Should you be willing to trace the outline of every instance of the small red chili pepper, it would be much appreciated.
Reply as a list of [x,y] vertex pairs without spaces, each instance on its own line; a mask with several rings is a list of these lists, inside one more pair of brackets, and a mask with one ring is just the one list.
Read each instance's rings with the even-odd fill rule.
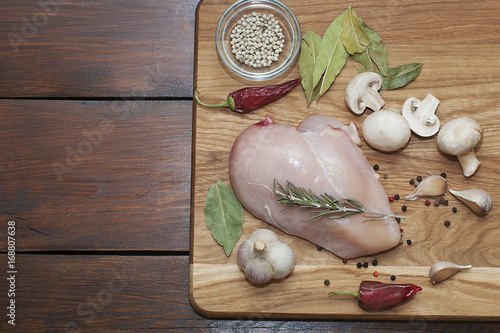
[[382,311],[387,310],[403,303],[411,299],[418,291],[422,290],[422,288],[413,284],[396,284],[384,283],[376,281],[362,281],[358,292],[349,293],[335,292],[331,292],[328,294],[345,295],[355,296],[358,300],[358,303],[361,308],[366,311]]
[[240,89],[230,93],[225,101],[219,104],[208,105],[201,102],[198,98],[199,90],[196,90],[194,97],[199,104],[206,107],[227,107],[236,112],[241,113],[247,113],[254,110],[276,101],[288,93],[300,83],[302,78],[300,76],[299,78],[285,82],[280,84],[261,87],[249,87]]

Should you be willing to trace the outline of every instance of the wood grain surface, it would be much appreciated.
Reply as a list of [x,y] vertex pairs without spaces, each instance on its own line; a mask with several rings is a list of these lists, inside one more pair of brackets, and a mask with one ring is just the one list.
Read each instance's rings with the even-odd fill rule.
[[[0,261],[3,271],[0,275],[0,305],[8,303],[6,221],[16,220],[16,281],[17,323],[15,327],[7,324],[6,310],[1,311],[0,332],[288,332],[499,332],[499,323],[471,321],[461,322],[439,321],[432,319],[397,321],[356,319],[350,320],[300,320],[293,318],[277,320],[264,314],[235,316],[231,319],[205,317],[190,305],[189,271],[189,234],[192,134],[192,95],[196,8],[199,1],[127,0],[61,0],[19,1],[8,0],[0,2],[0,188]],[[498,41],[494,17],[486,15],[488,2],[478,2],[476,6],[463,2],[456,2],[486,19],[483,29],[492,43]],[[85,153],[85,141],[97,143],[81,161],[70,151]],[[59,182],[52,163],[70,166]],[[217,99],[226,95],[226,90],[211,94],[203,88],[203,97]],[[17,53],[9,40],[10,32],[21,38]],[[450,11],[450,2],[435,2]],[[35,19],[39,29],[30,31],[29,26]],[[470,24],[467,19],[458,18],[457,25]],[[474,38],[485,39],[482,33],[475,33]],[[377,7],[374,2],[366,2],[368,8]],[[312,5],[314,11],[321,11],[321,6]],[[218,166],[220,156],[212,155]],[[422,8],[410,2],[411,9]]]
[[4,82],[0,90],[0,97],[77,97],[81,98],[96,97],[104,98],[115,97],[191,97],[192,91],[194,33],[194,12],[198,1],[176,0],[172,1],[154,0],[135,1],[121,0],[112,2],[101,0],[45,0],[39,1],[3,1],[0,13],[0,71]]
[[[249,285],[235,263],[235,249],[229,258],[215,242],[205,225],[203,209],[208,188],[219,179],[229,185],[227,165],[231,145],[238,134],[248,126],[263,119],[267,113],[273,115],[277,122],[297,126],[308,114],[319,113],[334,116],[346,123],[353,120],[359,129],[367,115],[355,116],[344,105],[343,93],[348,82],[356,73],[358,64],[349,61],[330,90],[319,102],[308,107],[302,89],[296,89],[279,101],[249,114],[243,115],[195,106],[195,155],[191,266],[191,298],[197,309],[208,316],[222,316],[263,315],[282,318],[402,319],[497,320],[500,313],[500,250],[497,206],[485,219],[478,217],[449,194],[450,206],[426,207],[421,199],[413,202],[394,201],[393,208],[399,214],[403,204],[408,205],[407,218],[401,222],[404,243],[393,251],[352,260],[346,264],[327,251],[318,252],[315,245],[298,238],[277,232],[296,251],[297,263],[294,273],[285,280],[259,289]],[[500,65],[497,55],[500,23],[496,18],[500,11],[499,3],[490,1],[470,2],[446,1],[442,2],[422,1],[406,4],[365,1],[354,5],[357,14],[381,35],[387,47],[391,66],[420,61],[425,65],[418,79],[402,89],[381,92],[386,109],[400,110],[405,100],[412,96],[422,99],[430,92],[442,101],[437,113],[443,125],[454,118],[465,116],[473,118],[484,127],[484,140],[476,152],[482,164],[478,173],[469,179],[464,177],[455,157],[445,156],[436,149],[436,138],[422,139],[412,135],[410,144],[402,151],[392,155],[376,152],[364,144],[362,149],[370,163],[380,165],[381,182],[389,195],[398,193],[403,197],[413,190],[408,181],[418,175],[425,176],[445,172],[451,189],[483,188],[491,194],[495,203],[500,194],[498,187],[499,137],[500,124],[496,121],[500,74],[490,69]],[[220,61],[214,46],[214,33],[217,20],[230,2],[204,1],[199,7],[195,88],[202,90],[205,102],[212,103],[232,90],[253,84],[230,73]],[[372,272],[378,270],[378,281],[390,282],[390,275],[397,275],[397,282],[419,284],[425,289],[411,302],[393,310],[381,313],[366,313],[351,299],[333,299],[327,295],[330,290],[355,291],[361,280],[374,279]],[[332,20],[347,8],[349,2],[289,1],[288,5],[296,14],[303,30],[310,29],[322,35]],[[430,264],[441,259],[464,264],[471,264],[473,268],[438,286],[433,286],[427,279]],[[258,228],[272,228],[245,212],[241,242]],[[264,83],[284,81],[298,76],[298,62],[285,76]],[[361,269],[356,268],[356,261],[369,262],[376,258],[380,266]],[[327,288],[322,282],[328,278],[332,283]],[[445,228],[444,220],[451,220],[451,227]],[[457,213],[452,212],[453,205],[459,209]],[[412,240],[412,246],[405,244],[408,239]]]

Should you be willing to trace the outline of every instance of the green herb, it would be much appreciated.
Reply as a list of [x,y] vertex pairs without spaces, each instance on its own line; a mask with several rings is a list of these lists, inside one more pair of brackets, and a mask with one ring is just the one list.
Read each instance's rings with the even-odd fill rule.
[[209,189],[204,209],[205,217],[205,222],[213,237],[224,249],[227,256],[230,256],[232,250],[238,241],[242,233],[243,209],[241,204],[232,190],[219,179],[216,184],[211,186]]
[[328,27],[322,39],[318,53],[313,71],[313,87],[319,86],[319,92],[318,97],[324,94],[330,87],[333,82],[344,66],[349,56],[349,55],[344,46],[342,38],[343,24],[345,12],[344,12],[335,19]]
[[299,70],[308,105],[320,97],[329,89],[344,66],[350,56],[361,65],[357,72],[371,71],[379,74],[383,80],[382,90],[397,89],[413,81],[418,75],[422,67],[422,63],[415,63],[389,68],[388,55],[386,47],[382,42],[382,38],[360,18],[359,18],[350,4],[348,9],[333,20],[322,37],[308,29],[302,39],[299,63]]
[[366,209],[358,200],[346,198],[341,198],[337,199],[326,193],[319,196],[315,195],[311,191],[304,188],[296,186],[288,181],[285,188],[275,180],[273,190],[278,197],[278,202],[290,206],[300,207],[307,210],[311,210],[313,214],[310,220],[302,221],[308,223],[313,222],[325,216],[335,219],[348,217],[354,215],[361,214],[365,214],[366,221],[370,221],[381,220],[392,217],[406,218],[405,217],[388,214],[367,211]]
[[421,63],[411,63],[413,64],[402,65],[389,69],[387,76],[383,77],[383,83],[381,89],[384,90],[390,90],[399,88],[404,86],[414,80],[419,74],[422,68],[423,64]]
[[350,4],[346,12],[343,24],[343,31],[342,33],[343,43],[348,53],[352,55],[358,53],[364,52],[366,47],[371,44],[369,37],[362,26],[359,19],[351,5]]
[[301,83],[304,89],[306,96],[309,105],[317,96],[319,89],[314,90],[313,81],[313,72],[321,42],[322,37],[312,31],[308,29],[304,35],[302,39],[301,46],[301,52],[299,60],[299,73],[302,78]]

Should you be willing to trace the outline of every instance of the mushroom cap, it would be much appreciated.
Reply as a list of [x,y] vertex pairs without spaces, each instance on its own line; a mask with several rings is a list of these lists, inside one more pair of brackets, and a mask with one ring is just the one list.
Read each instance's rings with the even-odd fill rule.
[[422,137],[429,137],[437,133],[440,127],[440,122],[438,118],[435,114],[437,108],[440,101],[431,94],[428,94],[425,99],[421,101],[413,96],[407,99],[402,108],[402,114],[408,122],[411,129],[414,133]]
[[438,149],[444,153],[456,156],[463,154],[473,149],[481,140],[483,131],[481,126],[475,120],[465,117],[461,117],[453,120],[444,125],[438,133],[437,140]]
[[380,110],[369,115],[365,120],[362,127],[362,131],[363,137],[368,144],[374,148],[378,149],[385,152],[390,152],[398,150],[404,147],[410,139],[411,135],[411,131],[407,121],[402,115],[397,112],[386,110]]
[[[366,89],[373,89],[377,95],[382,85],[382,78],[377,73],[371,72],[364,72],[357,75],[348,83],[345,93],[345,102],[348,108],[357,114],[362,114],[366,108],[368,106],[362,102],[362,97]],[[382,104],[383,106],[383,99]]]

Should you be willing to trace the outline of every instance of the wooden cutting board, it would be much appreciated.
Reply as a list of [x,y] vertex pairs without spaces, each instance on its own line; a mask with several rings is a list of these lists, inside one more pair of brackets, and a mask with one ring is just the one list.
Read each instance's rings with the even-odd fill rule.
[[[233,113],[226,109],[210,109],[194,105],[193,197],[192,202],[190,282],[190,298],[195,309],[206,316],[240,318],[369,319],[420,320],[498,320],[500,316],[500,225],[499,216],[500,114],[500,2],[496,1],[394,1],[383,2],[371,0],[352,3],[356,13],[382,37],[388,50],[390,66],[422,61],[424,67],[418,78],[402,89],[380,92],[386,103],[384,108],[400,110],[405,100],[411,96],[423,99],[429,92],[441,100],[437,113],[443,125],[454,118],[465,116],[473,118],[484,127],[484,140],[477,150],[477,155],[482,164],[477,174],[466,180],[455,157],[445,156],[436,149],[436,138],[421,139],[413,135],[407,148],[394,154],[376,152],[363,143],[362,149],[371,164],[378,164],[382,184],[388,195],[399,194],[403,198],[415,188],[408,184],[411,178],[446,172],[450,189],[483,188],[493,196],[493,209],[487,217],[480,218],[448,193],[449,206],[425,206],[422,199],[410,202],[403,199],[392,203],[394,211],[408,216],[401,223],[403,243],[393,251],[351,260],[344,264],[338,257],[302,239],[284,234],[245,212],[242,236],[229,258],[212,237],[205,224],[204,207],[208,187],[220,180],[229,185],[228,158],[233,141],[242,130],[272,114],[277,122],[297,126],[305,116],[316,113],[334,116],[346,123],[353,120],[359,129],[370,111],[357,117],[344,106],[343,96],[347,83],[357,72],[358,65],[350,59],[331,88],[318,103],[308,107],[301,86],[279,101],[246,115]],[[299,76],[298,61],[284,76],[262,83],[252,82],[236,77],[219,60],[215,45],[215,28],[219,17],[232,1],[204,0],[198,8],[195,80],[195,88],[202,91],[200,97],[207,103],[216,103],[225,99],[229,92],[243,87],[279,83]],[[295,250],[297,264],[293,274],[283,281],[257,288],[249,284],[237,267],[235,258],[238,245],[259,227],[273,230]],[[356,291],[362,279],[389,282],[392,274],[398,283],[415,283],[423,288],[412,301],[392,310],[378,313],[368,313],[360,309],[353,298],[328,296],[329,291]],[[308,28],[322,35],[333,19],[348,7],[349,1],[287,0],[287,4],[298,17],[303,34]],[[473,265],[472,269],[460,273],[434,287],[427,279],[431,263],[441,260]],[[357,269],[356,262],[369,262],[370,267]],[[409,207],[405,213],[400,212],[402,204]],[[446,219],[452,223],[448,228],[443,224]],[[379,264],[375,267],[370,263],[376,258]],[[325,278],[330,281],[329,287],[324,284]],[[457,207],[458,212],[452,213],[452,207]]]

